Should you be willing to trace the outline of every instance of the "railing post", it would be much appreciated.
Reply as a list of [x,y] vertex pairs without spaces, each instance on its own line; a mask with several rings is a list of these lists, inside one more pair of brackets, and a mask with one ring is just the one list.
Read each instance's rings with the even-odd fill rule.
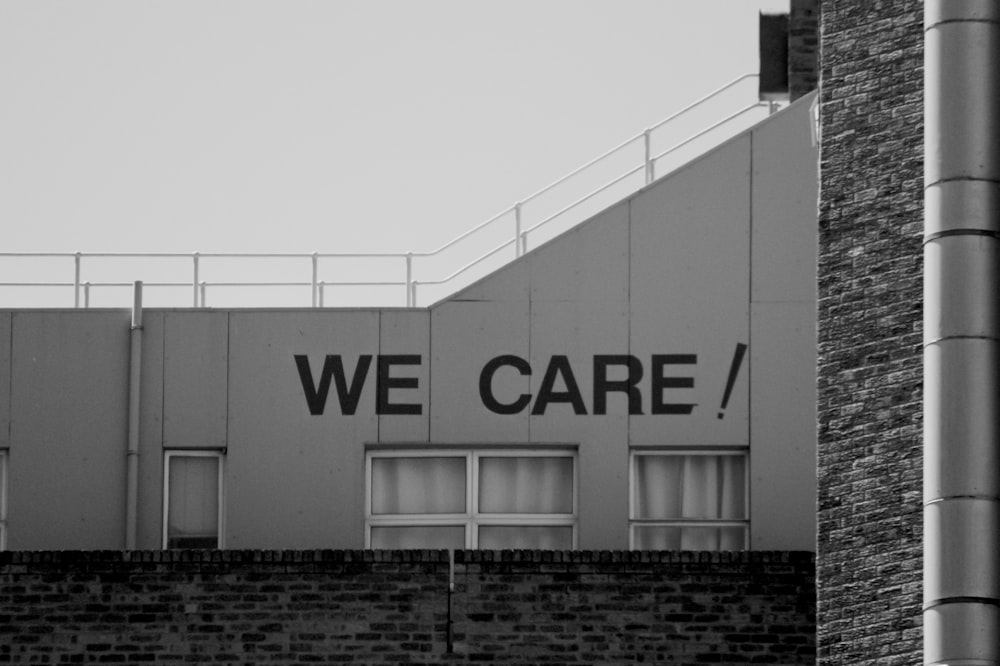
[[74,308],[79,308],[80,302],[80,287],[81,265],[81,252],[76,252],[74,256],[75,271],[74,280]]
[[314,252],[312,255],[312,280],[311,289],[312,307],[317,308],[318,290],[317,282],[318,280],[318,253]]
[[654,169],[652,157],[651,142],[651,129],[646,129],[643,134],[645,155],[644,159],[645,169],[645,184],[648,185],[654,181]]
[[522,226],[522,222],[521,209],[522,203],[520,201],[514,205],[515,221],[515,257],[520,257],[522,254],[521,246]]
[[193,279],[192,283],[193,289],[193,307],[197,308],[199,305],[199,291],[198,287],[199,281],[199,252],[193,252]]
[[[412,252],[408,252],[405,257],[406,263],[406,307],[414,307],[415,283],[412,278]],[[411,295],[411,288],[413,291],[413,295]]]
[[[769,114],[776,113],[787,106],[787,102],[755,98],[754,104],[703,130],[659,155],[653,152],[652,133],[669,122],[744,80],[759,75],[743,75],[658,123],[649,126],[639,134],[633,134],[624,142],[501,212],[432,252],[407,253],[405,257],[406,267],[406,304],[410,307],[417,307],[417,282],[414,278],[413,256],[431,257],[469,236],[513,212],[515,225],[515,258],[520,258],[528,252],[527,234],[626,179],[630,187],[635,185],[635,177],[639,170],[644,170],[644,179],[647,186],[656,179],[656,163],[668,153],[689,143],[745,111],[767,105]],[[626,173],[583,197],[546,219],[531,225],[533,221],[524,218],[523,207],[564,182],[621,150],[628,150],[634,159],[635,144],[641,135],[644,145],[644,162],[640,165],[631,165]],[[74,261],[73,308],[89,307],[89,294],[91,283],[84,284],[82,280],[82,252],[58,254],[63,258],[72,256]],[[207,283],[200,280],[200,252],[163,254],[172,257],[190,256],[192,260],[192,303],[194,308],[206,307]],[[320,257],[332,259],[341,255],[312,252],[311,257],[312,275],[310,283],[312,308],[325,307],[325,284],[320,281],[318,265]],[[505,252],[510,240],[509,236],[506,242],[462,268],[442,282],[448,281],[496,253]],[[303,253],[250,253],[264,256],[304,258],[311,255]],[[240,253],[209,254],[209,257],[241,256]],[[389,259],[405,255],[392,253],[375,255]],[[97,258],[103,254],[87,252],[88,257]],[[92,286],[106,286],[103,281],[97,280]],[[333,281],[332,285],[352,283]],[[185,285],[182,278],[179,284],[182,290]],[[336,275],[336,267],[330,270]],[[213,282],[217,287],[221,282]]]

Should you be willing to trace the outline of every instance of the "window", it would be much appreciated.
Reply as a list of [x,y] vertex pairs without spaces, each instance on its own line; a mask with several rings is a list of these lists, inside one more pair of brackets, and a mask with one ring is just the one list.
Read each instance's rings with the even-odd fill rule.
[[222,548],[222,517],[223,457],[220,452],[202,451],[174,451],[165,453],[163,543],[165,549],[194,548],[207,549]]
[[747,456],[745,451],[636,451],[631,455],[630,548],[638,550],[707,550],[716,551],[743,550],[747,548],[749,527],[748,510]]
[[8,452],[5,450],[0,450],[0,550],[5,550],[7,542],[7,491],[8,479],[7,472]]
[[406,450],[369,452],[366,461],[366,547],[378,549],[446,548],[510,549],[573,549],[576,544],[576,518],[577,514],[575,453],[567,450],[529,451],[483,449],[479,450]]

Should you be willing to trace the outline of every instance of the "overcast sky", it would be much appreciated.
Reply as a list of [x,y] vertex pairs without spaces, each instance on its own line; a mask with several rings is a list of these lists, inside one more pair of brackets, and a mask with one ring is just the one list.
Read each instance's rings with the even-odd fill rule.
[[4,251],[427,251],[437,246],[740,74],[757,71],[757,12],[787,10],[787,0],[465,0],[265,1],[1,0],[0,5],[0,214]]

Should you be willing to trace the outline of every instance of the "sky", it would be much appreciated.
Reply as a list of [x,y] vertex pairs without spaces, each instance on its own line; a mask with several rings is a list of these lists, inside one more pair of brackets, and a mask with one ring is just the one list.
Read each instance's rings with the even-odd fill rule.
[[[787,11],[787,0],[272,0],[0,0],[0,218],[3,230],[2,252],[429,252],[737,76],[758,70],[757,12]],[[0,257],[0,281],[55,265],[39,260],[15,265]],[[726,103],[730,109],[756,98],[752,81]],[[151,279],[144,261],[123,266],[130,279]],[[340,269],[324,262],[324,280],[361,269]],[[459,266],[480,250],[473,249],[447,268]],[[698,128],[679,126],[677,138]],[[377,274],[396,274],[399,262]],[[66,263],[59,263],[58,278],[66,278]],[[513,235],[513,221],[497,234]]]

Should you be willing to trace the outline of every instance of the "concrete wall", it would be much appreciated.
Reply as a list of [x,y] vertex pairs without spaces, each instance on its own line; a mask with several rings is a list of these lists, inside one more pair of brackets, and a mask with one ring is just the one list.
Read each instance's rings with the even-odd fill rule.
[[[816,503],[816,393],[815,386],[816,322],[816,291],[814,279],[816,262],[816,162],[788,160],[787,145],[808,145],[811,129],[801,116],[784,115],[764,125],[753,134],[754,157],[751,225],[750,382],[750,430],[753,538],[755,547],[811,549],[815,547]],[[813,98],[809,96],[800,107],[802,113]],[[810,150],[809,159],[816,159],[816,153]]]
[[124,455],[127,430],[128,313],[74,312],[45,312],[10,316],[9,412],[10,464],[8,499],[9,529],[8,548],[121,548],[124,544],[125,505]]
[[765,663],[803,666],[815,663],[813,554],[809,553],[638,553],[457,551],[451,573],[447,553],[436,551],[164,552],[0,553],[0,661],[16,663],[427,663],[580,664],[584,663],[731,664]]
[[[628,415],[624,403],[612,404],[607,418],[568,416],[564,412],[520,418],[516,430],[499,438],[529,435],[532,441],[574,441],[580,444],[584,488],[597,483],[601,491],[588,493],[580,516],[601,516],[590,523],[602,530],[589,547],[622,547],[611,526],[627,524],[627,447],[653,446],[710,447],[749,446],[751,467],[751,547],[813,549],[815,536],[815,360],[817,153],[812,147],[808,113],[811,97],[673,174],[438,306],[454,316],[471,302],[493,315],[510,352],[530,347],[534,369],[553,353],[567,353],[582,387],[590,387],[589,359],[593,353],[630,353],[646,361],[655,353],[696,354],[694,390],[673,392],[673,399],[697,404],[690,415],[651,415],[646,394],[643,415]],[[737,343],[750,347],[726,410],[720,406]],[[463,361],[469,383],[495,343]],[[468,406],[476,421],[489,418],[470,396]],[[529,383],[535,392],[540,378],[537,368]],[[515,318],[532,321],[530,327],[510,323]]]
[[[361,548],[364,544],[365,447],[417,442],[439,445],[573,446],[578,449],[580,549],[627,549],[630,447],[749,447],[751,548],[811,550],[814,544],[814,308],[816,153],[809,140],[808,98],[429,310],[155,310],[146,312],[142,368],[139,548],[161,546],[163,449],[205,448],[225,450],[226,548]],[[0,407],[0,419],[10,419],[10,549],[122,548],[128,357],[128,312],[15,312],[1,315],[11,338],[9,404]],[[631,408],[624,393],[610,392],[605,413],[595,413],[593,356],[629,354],[642,363],[641,406]],[[343,408],[332,386],[324,406],[309,405],[295,356],[307,358],[312,382],[319,383],[327,355],[338,355],[349,384],[359,363],[369,363],[355,404]],[[530,375],[505,366],[493,376],[492,393],[504,404],[530,394],[529,405],[514,414],[500,414],[488,409],[479,391],[480,373],[488,361],[506,353],[530,363]],[[555,357],[565,357],[580,389],[579,405],[557,400],[538,408],[546,369]],[[660,369],[664,376],[692,378],[694,387],[654,389],[654,355],[683,360]],[[376,380],[378,358],[395,360],[388,374],[396,384],[385,393],[381,410]],[[654,401],[691,407],[655,413]],[[725,399],[728,378],[735,371],[731,394]]]

